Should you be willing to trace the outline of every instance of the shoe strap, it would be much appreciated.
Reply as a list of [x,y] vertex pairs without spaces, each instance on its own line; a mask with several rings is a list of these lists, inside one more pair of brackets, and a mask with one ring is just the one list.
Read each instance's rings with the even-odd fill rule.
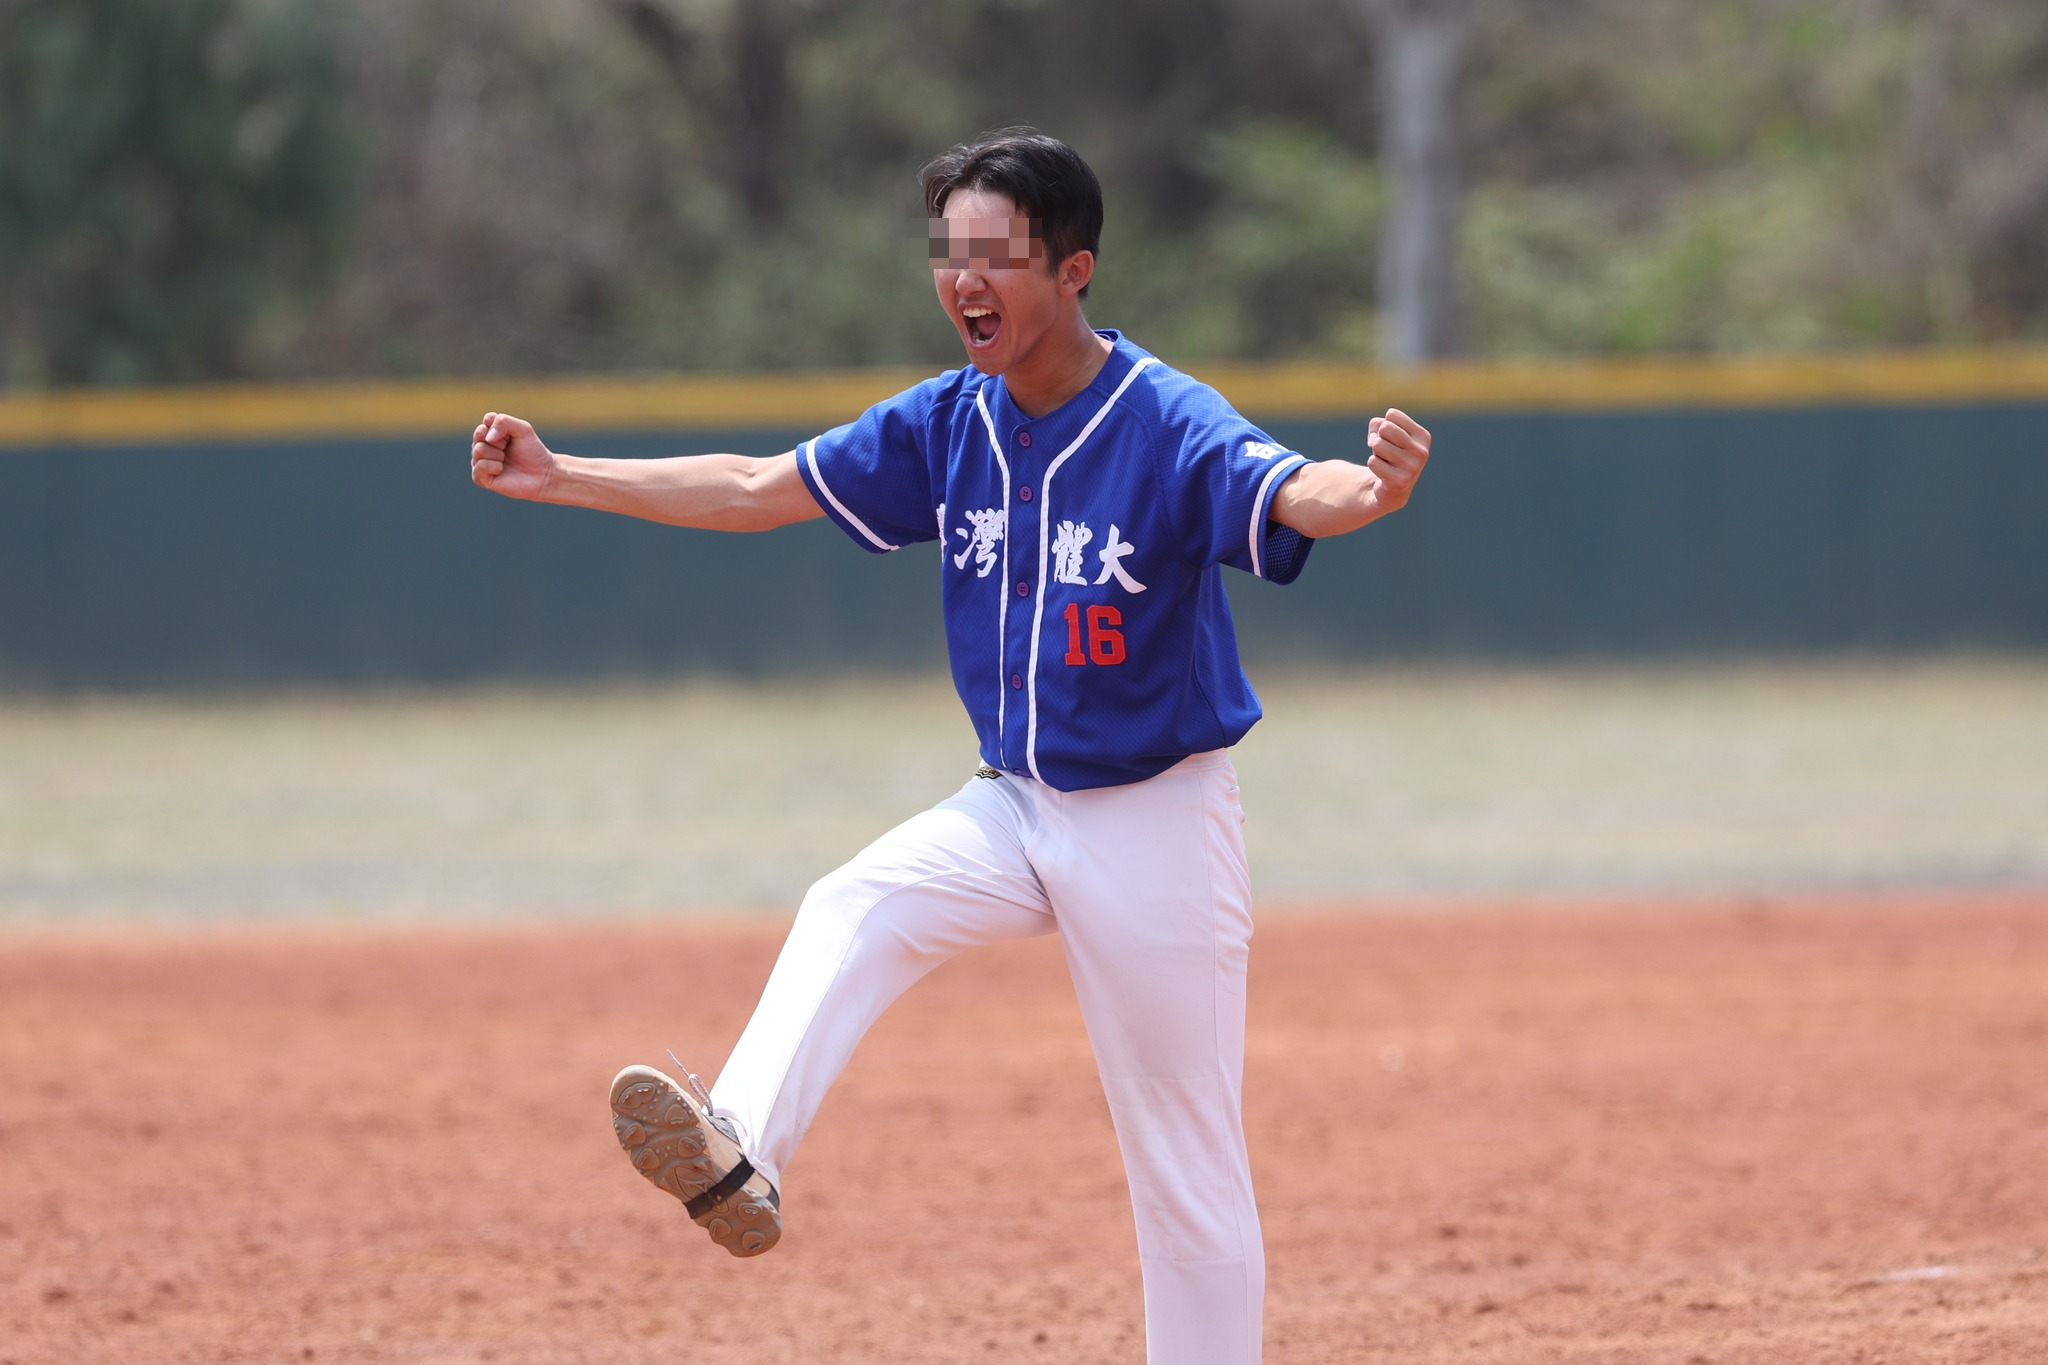
[[741,1189],[755,1173],[755,1167],[742,1155],[738,1164],[719,1181],[685,1202],[686,1211],[693,1220],[704,1216],[728,1197]]

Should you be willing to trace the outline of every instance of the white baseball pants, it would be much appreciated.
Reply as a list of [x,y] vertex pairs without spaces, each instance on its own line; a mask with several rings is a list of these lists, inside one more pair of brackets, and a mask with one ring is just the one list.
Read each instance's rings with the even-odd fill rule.
[[756,1010],[712,1091],[714,1106],[740,1123],[750,1159],[775,1183],[860,1039],[891,1002],[917,980],[962,949],[999,940],[1058,932],[1123,1152],[1136,1217],[1150,1365],[1247,1365],[1260,1357],[1264,1256],[1241,1118],[1246,972],[1252,922],[1236,777],[1227,752],[1194,755],[1156,778],[1125,786],[1064,793],[1021,777],[973,778],[953,797],[897,827],[810,889]]

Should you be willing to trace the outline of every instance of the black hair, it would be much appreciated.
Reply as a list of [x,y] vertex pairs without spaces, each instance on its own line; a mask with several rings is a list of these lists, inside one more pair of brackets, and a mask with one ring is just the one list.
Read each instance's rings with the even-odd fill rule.
[[1017,126],[992,131],[972,142],[954,146],[928,162],[919,173],[928,217],[940,217],[952,192],[962,189],[999,192],[1008,196],[1024,214],[1038,222],[1051,270],[1082,249],[1098,255],[1103,213],[1101,186],[1091,168],[1070,145],[1029,127]]

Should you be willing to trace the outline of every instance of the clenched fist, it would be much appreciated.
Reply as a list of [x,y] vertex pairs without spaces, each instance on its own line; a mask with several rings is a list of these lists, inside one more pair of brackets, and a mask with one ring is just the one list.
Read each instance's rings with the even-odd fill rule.
[[541,501],[555,474],[558,460],[540,439],[532,425],[522,419],[501,413],[487,413],[474,431],[471,458],[471,478],[476,485],[515,498]]
[[1397,408],[1389,408],[1385,416],[1372,418],[1368,426],[1368,457],[1366,468],[1378,481],[1375,502],[1384,511],[1397,510],[1406,504],[1428,460],[1431,446],[1431,433],[1417,421]]

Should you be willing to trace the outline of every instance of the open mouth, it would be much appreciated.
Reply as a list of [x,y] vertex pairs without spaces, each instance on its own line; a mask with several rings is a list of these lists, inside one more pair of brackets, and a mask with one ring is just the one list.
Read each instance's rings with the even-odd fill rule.
[[1002,323],[1000,315],[992,309],[978,306],[962,308],[961,313],[968,342],[971,348],[981,349],[993,344],[1000,330]]

